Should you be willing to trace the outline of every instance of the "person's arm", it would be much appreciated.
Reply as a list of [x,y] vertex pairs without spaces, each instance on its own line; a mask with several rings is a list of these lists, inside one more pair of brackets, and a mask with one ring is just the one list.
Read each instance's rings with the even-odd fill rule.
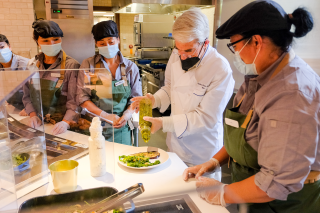
[[[78,117],[78,111],[77,113],[78,107],[76,101],[77,88],[75,85],[77,84],[78,72],[80,65],[77,61],[73,59],[70,59],[66,61],[66,67],[64,84],[61,94],[67,96],[66,108],[67,110],[65,115],[64,116],[63,121],[64,121],[70,125],[71,120],[76,122]],[[75,69],[73,70],[67,70],[69,69]]]
[[36,111],[32,104],[32,102],[30,96],[30,91],[29,86],[30,88],[30,83],[28,82],[27,81],[23,87],[23,96],[22,100],[25,108],[26,113],[29,115],[30,115],[30,113],[34,112],[36,115]]
[[230,203],[228,204],[237,203],[262,203],[269,202],[275,200],[274,198],[271,198],[255,184],[255,176],[252,176],[240,182],[233,183],[224,187],[224,195],[225,203]]
[[224,145],[223,147],[212,157],[218,160],[220,165],[221,166],[225,164],[226,163],[228,163],[229,159],[229,155],[226,150]]
[[89,100],[84,102],[80,105],[82,108],[86,108],[89,111],[97,115],[101,115],[99,114],[104,110],[102,110],[93,103],[93,102]]
[[213,156],[213,158],[206,162],[202,164],[187,168],[183,173],[183,178],[186,182],[189,178],[195,178],[197,179],[205,173],[214,171],[219,164],[220,166],[228,162],[229,156],[224,146]]
[[[280,92],[270,94],[271,88],[267,88],[260,89],[258,98],[263,97],[264,101],[256,107],[257,113],[259,117],[259,126],[258,131],[259,145],[257,149],[258,153],[258,162],[261,168],[259,172],[254,177],[255,184],[271,198],[282,200],[286,200],[289,194],[300,191],[303,187],[305,181],[316,158],[319,133],[318,124],[319,102],[315,101],[315,97],[309,94],[307,95],[298,90],[292,90],[288,89],[284,91],[276,87],[272,89]],[[281,88],[285,85],[278,84]],[[299,79],[302,81],[305,79]]]

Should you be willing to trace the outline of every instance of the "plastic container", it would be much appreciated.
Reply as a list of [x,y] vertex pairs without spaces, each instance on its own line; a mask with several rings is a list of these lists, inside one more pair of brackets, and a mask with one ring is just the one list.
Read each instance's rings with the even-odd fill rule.
[[106,172],[106,157],[105,140],[104,136],[102,134],[102,128],[100,119],[98,117],[94,117],[92,121],[91,125],[89,129],[90,133],[89,142],[89,150],[90,168],[91,176],[95,177],[99,177],[104,175]]

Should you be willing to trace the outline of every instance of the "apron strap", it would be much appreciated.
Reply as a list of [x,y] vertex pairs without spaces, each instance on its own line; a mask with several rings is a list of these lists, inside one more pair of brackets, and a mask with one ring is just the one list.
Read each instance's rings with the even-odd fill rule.
[[273,79],[287,64],[295,58],[295,54],[293,50],[291,49],[282,60],[272,75],[269,80]]
[[96,64],[95,65],[96,70],[97,69],[101,68],[101,61],[100,61]]
[[[126,68],[124,64],[121,64],[120,67],[121,72],[122,80],[124,80],[124,86],[128,86],[127,82],[126,73]],[[95,66],[95,68],[101,68],[101,61],[99,61]]]
[[253,114],[254,106],[253,107],[248,113],[245,119],[245,120],[241,126],[241,128],[242,128],[246,129],[248,124],[250,121]]
[[240,101],[239,102],[236,107],[239,107],[242,102],[244,99],[246,95],[246,92],[242,97]]
[[[280,63],[272,75],[269,80],[273,79],[287,64],[295,58],[295,54],[293,50],[291,49],[285,56]],[[252,108],[250,111],[249,111],[245,120],[241,126],[241,128],[242,128],[246,129],[248,124],[250,121],[252,117],[254,109],[254,104]],[[246,92],[241,99],[237,107],[241,104],[243,100],[246,95]]]
[[66,58],[67,57],[66,53],[62,50],[63,54],[61,62],[60,75],[59,79],[55,87],[56,88],[60,88],[62,86],[65,74]]
[[[63,54],[61,62],[60,75],[59,79],[55,87],[56,88],[60,88],[62,85],[64,78],[65,74],[66,58],[67,57],[66,53],[62,50]],[[40,61],[38,60],[37,64],[36,65],[39,69],[40,65]]]

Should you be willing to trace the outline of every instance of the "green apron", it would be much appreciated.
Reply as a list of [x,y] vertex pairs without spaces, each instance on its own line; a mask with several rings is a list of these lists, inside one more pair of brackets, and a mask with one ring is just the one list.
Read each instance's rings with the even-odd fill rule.
[[21,87],[20,89],[11,96],[7,101],[9,104],[20,110],[23,110],[24,109],[23,100],[22,102],[23,96],[23,91]]
[[[227,109],[225,117],[232,120],[237,121],[240,126],[239,128],[224,124],[224,145],[231,159],[232,167],[232,182],[238,182],[248,178],[256,174],[260,169],[258,162],[258,153],[245,141],[245,134],[247,126],[251,119],[254,108],[249,111],[248,115],[243,115],[238,112],[245,95],[244,95],[237,106],[231,109]],[[298,192],[289,194],[287,201],[276,200],[265,203],[260,203],[248,204],[248,212],[251,213],[311,213],[320,212],[320,181],[316,181],[315,183],[304,185],[303,189]],[[280,72],[285,65],[289,63],[289,54],[287,54],[271,77],[271,79]]]
[[[49,113],[56,122],[61,122],[66,112],[66,108],[67,96],[61,94],[63,86],[63,81],[65,73],[66,55],[63,51],[63,57],[61,63],[61,68],[59,80],[57,82],[45,79],[40,78],[40,83],[41,91],[37,90],[31,82],[30,87],[30,97],[37,114],[41,114],[41,104],[42,106],[42,113],[45,117]],[[37,66],[39,69],[40,63],[38,60]],[[41,99],[39,98],[41,94]]]
[[[92,90],[92,95],[91,100],[101,109],[108,113],[112,113],[117,115],[121,117],[126,109],[127,104],[129,98],[131,94],[131,88],[129,83],[126,78],[125,66],[121,63],[121,71],[122,79],[125,83],[116,86],[117,81],[112,81],[112,100],[105,98],[99,98],[96,94],[95,90]],[[131,135],[130,128],[128,124],[119,129],[114,128],[114,130],[113,129],[111,124],[105,123],[105,127],[102,134],[104,135],[106,140],[111,141],[122,144],[128,145],[132,145],[131,139]],[[101,61],[96,64],[95,68],[101,68]],[[112,133],[114,131],[114,138]],[[111,109],[110,105],[114,108]]]

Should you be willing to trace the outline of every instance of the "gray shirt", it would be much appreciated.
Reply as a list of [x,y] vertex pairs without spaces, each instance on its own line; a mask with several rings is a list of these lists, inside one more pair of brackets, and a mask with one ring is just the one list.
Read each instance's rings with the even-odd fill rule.
[[[65,69],[75,69],[73,70],[66,70],[63,82],[63,85],[61,94],[67,96],[67,101],[66,106],[67,110],[64,119],[68,121],[77,120],[78,110],[78,106],[76,103],[76,93],[77,87],[78,69],[80,65],[76,60],[69,56],[67,56]],[[56,61],[50,66],[48,70],[46,70],[43,64],[44,60],[44,54],[40,53],[33,58],[29,61],[28,68],[35,67],[38,61],[40,61],[40,68],[39,66],[40,73],[39,71],[40,78],[49,80],[57,82],[60,79],[54,74],[60,74],[62,56],[64,52],[60,51],[59,55]],[[29,83],[26,83],[23,88],[24,93],[23,100],[24,105],[27,113],[29,114],[35,110],[32,104],[30,97]]]
[[7,70],[7,71],[16,70],[26,70],[27,65],[30,59],[14,54],[13,54],[11,66],[10,68],[3,68],[3,66],[0,62],[0,71]]
[[257,186],[268,194],[269,197],[281,200],[286,200],[289,194],[301,190],[308,175],[311,170],[320,171],[320,146],[318,146],[319,141],[320,107],[320,78],[307,63],[297,56],[276,75],[273,79],[269,80],[271,76],[283,58],[288,53],[284,53],[279,59],[259,76],[246,76],[245,81],[240,88],[234,100],[234,107],[238,104],[245,92],[247,94],[242,103],[239,110],[243,114],[247,114],[254,104],[255,107],[252,118],[248,126],[245,136],[249,145],[258,152],[258,162],[261,167],[260,171],[255,176],[255,182]]
[[[140,77],[139,70],[136,64],[125,58],[123,56],[119,50],[120,62],[120,64],[116,71],[114,80],[118,81],[122,79],[121,74],[121,70],[120,65],[124,64],[126,68],[126,76],[130,84],[131,90],[130,100],[132,97],[142,96],[142,89]],[[80,68],[83,69],[87,68],[91,68],[89,71],[94,72],[93,68],[95,68],[95,65],[101,61],[101,68],[105,68],[108,70],[107,64],[104,60],[102,56],[103,55],[98,54],[84,60],[82,63]],[[81,70],[81,72],[79,76],[78,88],[79,87],[78,91],[79,95],[78,99],[79,105],[88,100],[90,100],[90,92],[85,92],[87,91],[80,88],[83,88],[84,82],[84,74]]]

